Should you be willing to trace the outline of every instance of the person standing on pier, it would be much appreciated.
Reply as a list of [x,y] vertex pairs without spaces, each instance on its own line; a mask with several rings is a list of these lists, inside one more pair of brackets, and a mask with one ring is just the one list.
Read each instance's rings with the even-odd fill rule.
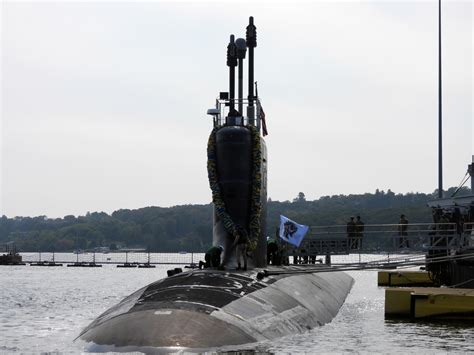
[[350,249],[355,249],[355,245],[356,227],[354,220],[354,217],[351,216],[350,219],[351,220],[347,223],[346,230],[348,238],[348,241]]
[[408,230],[408,223],[409,223],[404,214],[403,213],[400,217],[398,228],[399,240],[399,248],[403,248],[404,247],[409,248],[409,242],[407,237],[408,235],[407,228]]
[[356,217],[355,226],[355,231],[356,237],[355,241],[356,245],[355,249],[361,249],[362,247],[362,241],[364,229],[364,222],[362,221],[360,216],[359,215]]

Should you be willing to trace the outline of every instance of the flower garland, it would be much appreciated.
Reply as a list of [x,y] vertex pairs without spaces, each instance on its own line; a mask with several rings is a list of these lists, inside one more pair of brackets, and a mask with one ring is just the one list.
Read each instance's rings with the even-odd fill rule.
[[[261,140],[259,132],[255,126],[245,126],[251,131],[252,147],[252,186],[250,210],[249,235],[248,250],[255,250],[260,233],[260,228],[262,208],[261,199],[262,176],[261,169]],[[216,142],[216,133],[220,127],[216,127],[212,131],[209,137],[207,148],[207,169],[209,182],[212,194],[212,198],[217,216],[223,221],[224,227],[228,233],[234,237],[247,237],[247,233],[245,228],[235,223],[227,212],[220,190],[217,169]]]

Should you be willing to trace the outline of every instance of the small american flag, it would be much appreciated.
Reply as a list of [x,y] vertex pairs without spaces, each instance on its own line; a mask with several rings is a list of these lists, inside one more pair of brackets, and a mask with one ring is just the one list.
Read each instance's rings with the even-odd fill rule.
[[[268,133],[265,118],[265,113],[262,106],[260,105],[259,104],[260,112],[260,116],[262,127],[262,133],[264,137],[269,134]],[[258,89],[257,82],[255,82],[255,90],[257,101],[258,99]]]
[[265,113],[262,106],[260,106],[260,117],[262,125],[262,132],[263,136],[269,135],[268,134],[265,118]]

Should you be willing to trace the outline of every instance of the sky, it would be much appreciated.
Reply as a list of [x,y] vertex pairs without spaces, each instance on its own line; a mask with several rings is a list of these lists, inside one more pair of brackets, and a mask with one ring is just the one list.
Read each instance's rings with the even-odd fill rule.
[[[327,195],[364,193],[390,189],[396,193],[433,192],[438,186],[437,126],[438,120],[437,1],[290,1],[124,2],[102,1],[72,2],[27,2],[1,1],[1,90],[0,215],[59,217],[97,211],[112,212],[118,209],[210,203],[211,198],[206,169],[206,144],[213,123],[205,111],[213,106],[219,91],[228,91],[226,53],[229,36],[244,37],[249,16],[254,16],[257,29],[257,47],[255,51],[255,75],[268,124],[268,196],[273,200],[292,200],[301,190],[309,201]],[[442,1],[443,95],[443,139],[444,187],[457,186],[464,176],[473,153],[473,3],[469,1]]]

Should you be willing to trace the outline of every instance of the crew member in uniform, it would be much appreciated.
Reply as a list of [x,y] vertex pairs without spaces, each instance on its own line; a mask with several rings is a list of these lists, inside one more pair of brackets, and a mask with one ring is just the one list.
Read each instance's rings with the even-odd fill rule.
[[278,245],[276,240],[269,238],[267,241],[267,263],[270,264],[275,265],[276,263],[277,256],[278,250]]
[[[247,252],[249,240],[246,232],[244,230],[242,234],[242,235],[239,236],[237,240],[236,250],[237,252],[237,263],[238,265],[237,270],[241,270],[246,271],[247,269]],[[243,261],[243,269],[241,266],[241,257]]]
[[360,216],[358,215],[356,218],[355,227],[356,241],[355,239],[356,249],[361,249],[362,247],[362,241],[364,229],[364,222],[362,221]]
[[347,223],[346,230],[348,238],[348,242],[350,247],[350,249],[355,249],[355,244],[354,246],[355,240],[356,230],[356,226],[354,221],[354,217],[351,216],[350,219],[351,220]]
[[221,254],[223,250],[223,246],[211,246],[205,254],[205,262],[199,261],[199,266],[200,270],[203,266],[205,268],[214,267],[218,267],[220,264]]

